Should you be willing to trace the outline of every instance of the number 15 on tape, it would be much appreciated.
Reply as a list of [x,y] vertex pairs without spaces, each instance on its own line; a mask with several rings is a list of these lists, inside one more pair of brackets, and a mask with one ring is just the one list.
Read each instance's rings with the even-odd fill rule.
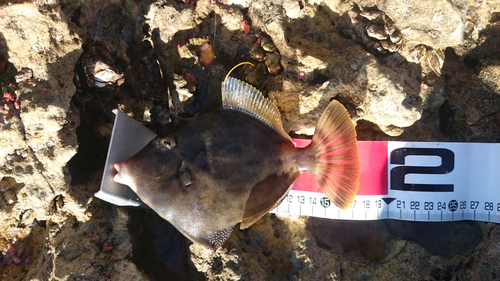
[[[473,220],[500,223],[500,144],[470,143],[404,142],[359,141],[358,144],[360,156],[361,174],[359,191],[351,207],[344,211],[334,206],[322,192],[313,175],[308,173],[302,174],[298,181],[282,202],[273,212],[313,216],[334,219],[364,220],[395,219],[414,221],[440,221]],[[293,139],[298,147],[308,146],[309,140]]]

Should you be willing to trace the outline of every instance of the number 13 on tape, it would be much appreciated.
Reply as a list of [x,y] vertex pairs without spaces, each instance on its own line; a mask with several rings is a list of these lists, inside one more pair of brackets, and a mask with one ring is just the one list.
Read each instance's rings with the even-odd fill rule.
[[[395,219],[413,221],[442,221],[473,220],[500,223],[500,144],[474,143],[403,142],[358,141],[360,159],[361,173],[359,190],[354,202],[349,209],[344,211],[334,206],[322,192],[313,175],[308,173],[302,174],[298,181],[282,202],[273,212],[313,216],[334,219],[362,220]],[[310,140],[293,139],[298,148],[309,145]]]

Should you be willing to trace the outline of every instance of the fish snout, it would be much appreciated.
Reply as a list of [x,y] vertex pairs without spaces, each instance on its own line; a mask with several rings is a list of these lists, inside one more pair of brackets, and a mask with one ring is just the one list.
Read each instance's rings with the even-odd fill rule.
[[122,168],[122,164],[123,165],[120,161],[119,163],[116,163],[113,165],[116,171],[119,173]]
[[124,170],[124,166],[122,162],[118,162],[120,163],[116,163],[113,165],[117,173],[116,174],[113,179],[116,182],[121,184],[128,185],[128,182],[125,176],[123,175],[125,174],[123,170]]

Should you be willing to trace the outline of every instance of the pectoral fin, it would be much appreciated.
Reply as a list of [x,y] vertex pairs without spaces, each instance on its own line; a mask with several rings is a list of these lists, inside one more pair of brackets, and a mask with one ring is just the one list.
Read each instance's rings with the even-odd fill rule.
[[240,225],[240,229],[246,229],[252,225],[275,207],[282,200],[286,193],[293,185],[299,176],[299,171],[285,173],[278,175],[274,174],[269,176],[254,186],[248,199],[245,206],[245,209],[242,221]]

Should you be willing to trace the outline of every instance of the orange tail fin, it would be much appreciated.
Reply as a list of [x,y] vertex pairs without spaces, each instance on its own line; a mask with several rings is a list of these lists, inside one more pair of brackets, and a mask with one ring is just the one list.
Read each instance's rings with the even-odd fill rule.
[[344,210],[350,207],[358,190],[360,170],[358,149],[355,128],[347,111],[342,104],[335,100],[333,100],[320,117],[314,134],[312,139],[311,148],[315,153],[316,157],[313,172],[322,190],[335,205]]

